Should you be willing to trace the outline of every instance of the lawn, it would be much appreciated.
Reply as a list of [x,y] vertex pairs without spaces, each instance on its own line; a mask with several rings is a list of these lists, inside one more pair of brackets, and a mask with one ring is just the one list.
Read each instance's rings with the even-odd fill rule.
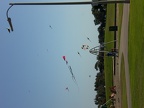
[[142,0],[131,0],[130,11],[130,17],[129,28],[129,32],[128,53],[129,60],[130,80],[131,85],[132,103],[132,107],[135,108],[143,108],[144,104],[143,99],[144,101],[144,56],[144,24],[143,20],[144,16],[144,1]]
[[[143,100],[144,100],[144,59],[143,54],[144,56],[144,24],[143,20],[144,16],[144,1],[142,0],[131,0],[130,8],[130,12],[129,31],[129,35],[128,40],[129,38],[128,45],[128,51],[129,65],[131,90],[132,104],[132,108],[143,108],[144,104]],[[109,31],[108,30],[109,26],[113,25],[114,23],[114,6],[112,5],[108,5],[107,17],[107,21],[105,34],[105,42],[107,42],[113,40],[113,33]],[[106,86],[110,86],[113,85],[112,78],[112,59],[107,57],[105,57],[105,76]],[[122,81],[122,94],[123,102],[122,100],[123,105],[124,108],[127,107],[127,102],[123,101],[126,97],[124,97],[126,93],[125,86],[125,81]],[[121,29],[121,15],[118,23],[119,30]],[[107,49],[109,49],[113,48],[113,44],[109,45],[107,45]],[[108,89],[106,89],[107,98],[107,100],[110,93]],[[119,14],[122,15],[122,12],[120,8]],[[125,74],[122,72],[121,74],[124,78]],[[121,67],[122,71],[123,69],[125,67]],[[118,5],[120,6],[121,9],[122,7],[122,5]],[[120,34],[120,30],[119,32],[118,30],[119,36]]]
[[[109,31],[109,26],[114,25],[114,5],[108,5],[108,6],[107,21],[106,30],[105,34],[106,32],[105,42],[106,42],[110,41],[114,39],[114,33]],[[122,89],[121,93],[122,97],[122,108],[127,108],[127,102],[126,87],[125,73],[124,69],[125,71],[124,63],[124,59],[122,56],[121,69],[121,79],[123,78],[123,80],[121,80],[121,84]],[[110,86],[113,85],[113,80],[111,79],[113,79],[112,75],[113,77],[112,68],[112,59],[107,57],[105,57],[105,76],[106,86]],[[123,4],[117,4],[118,10],[118,16],[117,20],[118,32],[117,30],[118,34],[120,40],[121,28],[122,20],[123,8]],[[108,88],[106,90],[107,97],[107,101],[110,94],[110,92]],[[112,43],[111,45],[109,45],[107,46],[109,50],[114,47]],[[110,13],[112,14],[108,14],[108,13]]]
[[[105,59],[104,64],[105,80],[106,90],[106,99],[108,100],[111,93],[110,94],[109,86],[110,88],[113,84],[113,74],[112,70],[113,70],[112,62],[112,58],[110,57],[106,57],[105,56],[104,61]],[[111,41],[115,40],[114,39],[114,32],[110,32],[109,30],[109,26],[115,25],[114,24],[114,12],[115,12],[114,8],[114,4],[110,4],[108,5],[107,6],[107,14],[106,21],[105,36],[105,43]],[[112,44],[108,44],[107,43],[106,48],[105,50],[109,50],[110,51],[114,46],[113,42]]]
[[[110,31],[109,30],[109,26],[113,26],[114,25],[115,9],[115,5],[113,4],[109,4],[107,7],[107,17],[106,22],[105,37],[105,43],[108,42],[113,41],[114,39],[114,32]],[[106,91],[106,96],[107,100],[109,99],[110,91],[109,92],[109,87],[113,85],[113,68],[112,63],[113,65],[112,60],[112,58],[110,57],[105,57],[105,63],[104,61],[105,71],[105,75]],[[121,26],[122,16],[123,10],[122,12],[123,5],[121,4],[117,4],[117,5],[119,11],[119,15],[117,19],[118,25],[117,24],[118,28],[118,33],[120,37]],[[112,42],[111,44],[107,44],[106,46],[106,50],[110,51],[113,47],[114,49],[114,45]]]
[[121,77],[121,89],[122,103],[122,108],[128,108],[127,99],[126,85],[125,72],[125,66],[124,61],[124,57],[122,54],[122,56],[121,60],[122,58],[121,63],[121,68],[120,66],[121,70],[121,73],[120,71],[121,75],[120,74]]

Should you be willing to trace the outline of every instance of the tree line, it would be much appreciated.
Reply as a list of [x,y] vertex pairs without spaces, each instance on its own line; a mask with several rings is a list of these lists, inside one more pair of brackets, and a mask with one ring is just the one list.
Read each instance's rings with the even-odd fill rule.
[[[105,85],[104,67],[104,54],[103,52],[99,52],[99,55],[98,53],[96,60],[97,58],[97,62],[95,64],[95,68],[98,72],[99,71],[96,76],[94,85],[95,87],[96,95],[94,101],[97,106],[98,104],[98,108],[102,107],[100,106],[102,105],[106,102],[106,98]],[[105,36],[105,31],[106,19],[106,15],[107,5],[105,4],[98,4],[97,6],[93,6],[91,10],[93,15],[94,15],[95,19],[94,18],[94,23],[95,25],[99,25],[98,29],[97,29],[99,34],[98,37],[100,46],[101,45],[103,45]],[[102,47],[100,47],[100,50],[104,50],[104,48]]]

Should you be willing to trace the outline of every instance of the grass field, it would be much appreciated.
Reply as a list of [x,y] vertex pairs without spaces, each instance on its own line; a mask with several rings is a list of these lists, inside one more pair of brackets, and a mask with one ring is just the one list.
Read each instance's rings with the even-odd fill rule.
[[[118,30],[119,38],[119,42],[120,44],[120,40],[121,30],[122,21],[123,9],[123,4],[118,4],[118,13],[119,17],[117,18],[118,26]],[[120,46],[120,45],[119,44],[119,46]]]
[[130,11],[130,17],[129,28],[129,32],[128,53],[129,58],[130,80],[131,85],[132,103],[132,108],[143,108],[144,106],[144,101],[143,103],[144,97],[144,56],[144,24],[143,20],[144,16],[144,0],[131,0]]
[[[122,89],[121,93],[122,97],[122,108],[127,108],[127,101],[126,88],[126,84],[125,73],[124,69],[125,71],[124,63],[124,59],[122,56],[121,69],[121,85]],[[112,8],[114,9],[114,5],[109,5],[108,8],[108,14],[110,10],[111,15],[107,14],[107,22],[108,20],[106,27],[106,33],[105,42],[107,42],[113,40],[114,38],[113,39],[114,34],[108,30],[109,26],[114,25],[114,10],[112,10]],[[110,86],[114,84],[113,83],[109,81],[113,81],[111,80],[112,78],[112,60],[111,62],[110,57],[109,59],[107,58],[105,58],[105,68],[106,72],[105,74],[106,82],[106,86]],[[123,4],[117,4],[118,10],[118,16],[117,20],[118,32],[119,39],[120,41],[121,29],[122,20],[123,8]],[[110,94],[109,89],[106,90],[107,98],[107,100]],[[113,48],[113,44],[112,44],[108,46],[109,50],[112,48]]]
[[[114,8],[114,4],[110,4],[112,5],[108,5],[107,10],[107,20],[105,32],[105,42],[113,41],[114,39],[114,32],[110,32],[109,30],[109,26],[113,26],[114,24],[114,14],[115,16],[114,12],[115,12]],[[112,70],[113,68],[112,63],[113,65],[112,60],[112,58],[110,57],[105,57],[105,65],[104,63],[105,67],[105,82],[107,87],[109,87],[113,85],[113,74]],[[121,4],[116,5],[118,6],[119,11],[119,15],[117,20],[118,24],[118,33],[120,36],[121,26],[122,16],[123,10],[122,12],[123,5]],[[113,42],[112,44],[108,44],[106,45],[106,49],[110,51],[114,46]],[[109,88],[106,88],[106,93],[107,101],[110,94]]]
[[[107,100],[108,100],[111,93],[110,92],[109,87],[113,85],[113,75],[112,68],[113,70],[112,62],[112,58],[110,57],[106,57],[103,59],[105,59],[104,63],[105,77],[106,91],[106,96]],[[115,25],[114,24],[114,5],[112,4],[110,5],[108,5],[107,8],[107,14],[105,33],[105,43],[110,41],[114,40],[114,32],[110,32],[109,30],[109,26]],[[109,51],[114,47],[113,43],[111,44],[107,44],[106,46],[106,50],[110,50]]]
[[[144,104],[143,99],[144,101],[144,65],[143,67],[144,61],[144,57],[143,59],[144,51],[144,24],[143,20],[144,16],[144,1],[140,0],[131,0],[130,8],[130,12],[129,31],[129,35],[128,40],[129,38],[128,45],[128,52],[129,64],[130,78],[132,103],[132,108],[143,108]],[[114,6],[112,5],[108,5],[107,22],[106,29],[105,42],[107,42],[113,40],[113,33],[112,33],[108,31],[108,27],[114,24]],[[105,57],[105,74],[106,86],[110,86],[113,84],[112,81],[112,59],[110,58]],[[126,108],[127,106],[127,104],[126,99],[124,102],[126,92],[125,83],[125,81],[122,81],[122,99],[123,106],[121,107]],[[106,46],[110,50],[112,47],[113,49],[113,43],[111,46],[110,44]],[[107,100],[110,93],[108,89],[106,90],[107,98]],[[119,20],[118,26],[119,24],[119,30],[121,26],[121,17]],[[125,77],[125,75],[122,70],[121,76],[122,74],[122,77]],[[119,14],[122,14],[122,12],[120,8]],[[124,68],[122,65],[121,69],[123,70]],[[122,6],[119,7],[122,8]],[[119,33],[120,35],[120,32]]]
[[121,70],[121,73],[120,71],[121,75],[120,74],[121,77],[121,88],[122,102],[122,108],[128,108],[127,99],[126,85],[125,72],[125,66],[124,61],[124,57],[122,54],[122,56],[121,60],[122,58],[121,63],[121,68],[120,66]]

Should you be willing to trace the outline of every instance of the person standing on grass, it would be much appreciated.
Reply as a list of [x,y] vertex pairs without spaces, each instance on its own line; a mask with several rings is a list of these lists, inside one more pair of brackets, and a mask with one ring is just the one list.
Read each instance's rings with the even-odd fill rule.
[[117,52],[109,52],[105,55],[108,56],[113,56],[118,57]]

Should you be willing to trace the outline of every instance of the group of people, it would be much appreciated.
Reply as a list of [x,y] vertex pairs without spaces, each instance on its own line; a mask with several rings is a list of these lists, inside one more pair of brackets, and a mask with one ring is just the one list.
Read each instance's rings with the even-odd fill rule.
[[118,57],[118,53],[117,49],[110,49],[112,50],[105,55],[108,56]]
[[111,88],[110,86],[111,95],[109,97],[112,101],[110,105],[110,108],[115,108],[114,103],[116,101],[115,97],[116,93],[116,86],[112,86]]
[[101,108],[115,108],[114,103],[116,101],[115,97],[116,93],[116,86],[113,86],[109,88],[111,93],[110,97],[109,95],[109,100],[104,104],[103,104]]

